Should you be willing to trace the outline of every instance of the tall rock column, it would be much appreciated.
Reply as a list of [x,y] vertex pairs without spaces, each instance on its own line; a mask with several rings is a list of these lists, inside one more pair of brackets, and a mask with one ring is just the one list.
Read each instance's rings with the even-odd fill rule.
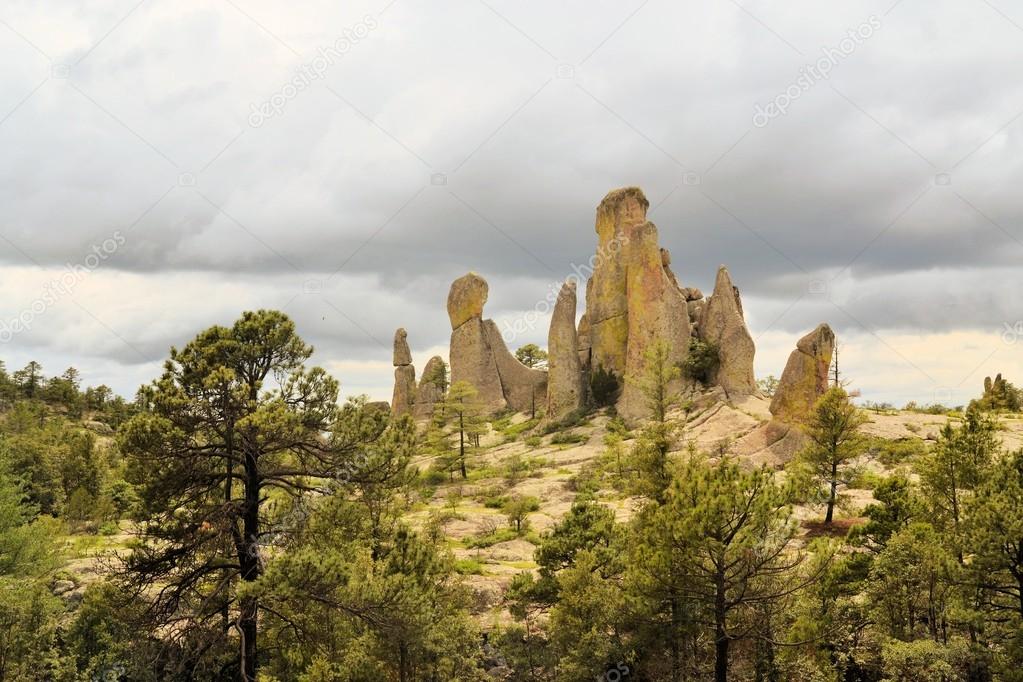
[[835,334],[827,324],[821,324],[814,330],[799,340],[795,349],[790,355],[770,405],[770,412],[777,419],[788,422],[804,422],[819,398],[827,391],[829,383],[829,372],[835,345]]
[[598,236],[598,244],[591,277],[587,283],[586,314],[590,329],[591,365],[594,370],[598,368],[611,372],[620,378],[624,376],[629,332],[626,281],[626,264],[622,252],[629,247],[629,236],[635,228],[646,223],[646,213],[649,203],[639,188],[632,187],[619,189],[608,193],[597,208],[595,229]]
[[576,282],[570,279],[561,288],[553,312],[548,338],[548,379],[546,420],[557,421],[583,406],[585,401],[585,387],[583,383],[583,371],[580,360],[579,341],[575,322],[577,303]]
[[700,338],[717,346],[719,354],[719,365],[712,383],[722,387],[728,396],[753,394],[756,388],[753,366],[755,349],[753,340],[745,324],[739,291],[733,284],[726,267],[722,265],[718,269],[714,291],[700,316]]
[[433,416],[435,405],[444,399],[447,382],[447,365],[440,356],[432,356],[424,368],[416,394],[414,409],[414,415],[416,419],[427,419]]
[[[687,304],[673,274],[667,266],[670,261],[666,250],[659,248],[657,229],[652,222],[628,227],[629,243],[623,253],[626,257],[626,282],[628,309],[628,338],[624,384],[617,409],[626,419],[634,419],[648,416],[649,406],[642,387],[647,371],[647,355],[655,344],[663,342],[668,350],[671,364],[678,364],[686,357],[691,333]],[[680,382],[668,390],[675,391],[681,388]]]
[[416,390],[416,382],[415,369],[412,363],[411,355],[407,340],[407,331],[400,327],[395,333],[393,345],[393,359],[395,382],[391,405],[392,415],[397,416],[412,413]]
[[476,388],[480,402],[490,411],[499,411],[507,406],[495,358],[485,335],[482,313],[489,291],[488,283],[477,274],[471,272],[453,281],[449,292],[447,308],[452,329],[450,348],[451,383],[466,381]]
[[646,403],[639,385],[645,371],[647,351],[658,341],[666,342],[676,363],[686,356],[691,332],[686,301],[670,268],[670,255],[658,245],[657,228],[645,218],[649,203],[639,188],[631,187],[611,191],[597,208],[596,223],[598,245],[591,278],[587,283],[586,318],[589,329],[590,364],[592,372],[600,369],[613,373],[622,385],[617,410],[630,420],[646,416]]
[[465,381],[475,386],[480,401],[488,412],[496,412],[508,407],[518,411],[531,411],[534,406],[542,404],[546,391],[547,372],[526,367],[510,353],[496,324],[491,320],[482,319],[482,311],[488,295],[488,285],[484,279],[474,273],[469,273],[452,283],[448,299],[448,312],[452,327],[450,354],[451,382]]

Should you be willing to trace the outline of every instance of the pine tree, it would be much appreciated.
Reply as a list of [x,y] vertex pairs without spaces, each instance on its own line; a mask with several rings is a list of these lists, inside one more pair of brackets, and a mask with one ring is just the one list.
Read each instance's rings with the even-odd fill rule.
[[806,433],[811,443],[801,454],[801,460],[809,466],[813,478],[826,489],[826,507],[825,524],[832,523],[834,510],[838,497],[839,485],[847,485],[849,480],[847,469],[852,459],[861,454],[863,442],[858,430],[867,420],[851,402],[842,387],[832,387],[817,402],[806,426]]
[[[435,411],[435,432],[432,437],[435,451],[448,465],[448,471],[458,470],[463,479],[468,477],[468,458],[474,448],[478,448],[481,435],[486,431],[486,424],[483,418],[483,409],[474,386],[466,381],[458,381],[451,385],[441,405]],[[451,444],[453,438],[457,443]]]
[[[221,622],[225,635],[233,613],[239,635],[238,679],[249,682],[256,680],[260,610],[257,595],[238,593],[238,583],[254,583],[263,572],[262,540],[269,532],[265,504],[268,497],[296,497],[311,491],[325,491],[341,465],[366,443],[375,441],[386,427],[387,415],[365,410],[351,417],[360,419],[359,429],[336,424],[338,384],[320,368],[305,369],[304,364],[313,350],[296,334],[293,323],[279,311],[247,312],[231,328],[213,326],[180,350],[173,349],[162,377],[139,392],[144,409],[122,428],[117,442],[129,460],[131,476],[139,484],[145,522],[140,529],[140,545],[127,559],[123,578],[142,595],[154,584],[161,585],[150,608],[162,628],[173,622],[202,642],[215,635],[214,623]],[[346,438],[325,439],[325,433],[346,434]],[[200,644],[196,656],[206,649]]]

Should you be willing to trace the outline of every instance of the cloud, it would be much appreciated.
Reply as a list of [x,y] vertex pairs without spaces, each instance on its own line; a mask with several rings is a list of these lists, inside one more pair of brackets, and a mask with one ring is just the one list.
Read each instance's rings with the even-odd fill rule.
[[[880,339],[912,333],[941,340],[957,333],[993,334],[1016,317],[1023,224],[1017,189],[1023,179],[1023,101],[1014,87],[1023,64],[1018,26],[982,4],[916,3],[766,3],[468,2],[442,8],[414,2],[305,3],[289,9],[267,2],[61,2],[9,2],[0,31],[0,264],[3,319],[19,314],[44,282],[118,230],[127,241],[71,298],[45,314],[39,327],[3,346],[9,364],[36,354],[50,365],[95,363],[125,390],[167,353],[207,324],[230,322],[243,308],[283,306],[318,347],[321,361],[352,373],[375,398],[389,394],[388,350],[394,327],[406,326],[414,348],[440,349],[449,335],[443,306],[449,282],[472,268],[492,284],[487,313],[499,320],[520,317],[594,251],[593,208],[610,188],[636,183],[646,190],[663,240],[684,283],[709,289],[718,263],[727,263],[743,293],[754,334],[793,338],[826,318],[843,334],[861,336],[866,359],[890,352]],[[765,127],[753,126],[754,107],[780,95],[812,63],[873,15],[881,27]],[[273,100],[280,111],[253,127],[251,111]],[[910,372],[889,390],[911,394],[919,377]],[[344,39],[346,49],[324,66],[323,54]],[[546,330],[539,319],[527,341],[545,342]],[[308,87],[287,90],[301,76]]]

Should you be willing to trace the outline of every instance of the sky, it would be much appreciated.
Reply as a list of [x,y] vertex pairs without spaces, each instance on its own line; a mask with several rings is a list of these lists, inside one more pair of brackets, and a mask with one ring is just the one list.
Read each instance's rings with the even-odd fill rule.
[[525,327],[508,344],[546,343],[548,293],[595,252],[594,210],[607,190],[640,185],[681,282],[710,292],[718,264],[726,264],[742,294],[748,325],[757,343],[757,376],[779,375],[798,337],[827,320],[840,338],[842,370],[867,401],[962,404],[980,392],[984,376],[998,372],[1023,384],[1023,8],[1006,0],[757,1],[407,0],[284,3],[265,0],[3,0],[0,11],[0,358],[13,370],[35,358],[51,375],[75,365],[87,384],[106,383],[126,397],[158,375],[167,353],[212,324],[230,324],[244,309],[281,308],[316,349],[313,360],[340,379],[343,393],[388,400],[392,388],[391,341],[396,327],[406,327],[417,367],[446,350],[450,330],[444,305],[450,281],[472,269],[491,284],[486,314],[504,328]]

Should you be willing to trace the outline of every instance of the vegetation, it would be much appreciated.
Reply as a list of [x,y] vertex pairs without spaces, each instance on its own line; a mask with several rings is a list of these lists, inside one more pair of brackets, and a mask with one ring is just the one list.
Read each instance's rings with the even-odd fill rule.
[[806,429],[809,445],[801,455],[801,459],[808,467],[813,481],[824,488],[823,495],[826,506],[825,524],[832,524],[834,508],[838,500],[839,487],[848,485],[850,478],[850,462],[863,453],[863,441],[858,430],[867,420],[851,402],[843,387],[832,387],[819,399],[812,412]]
[[715,375],[720,364],[719,351],[715,344],[694,337],[690,339],[688,353],[686,357],[681,364],[682,373],[686,378],[706,384],[710,383]]
[[515,353],[515,357],[524,365],[531,368],[535,368],[545,366],[548,359],[548,353],[535,344],[530,343],[518,348]]
[[[471,385],[446,386],[434,417],[421,431],[358,398],[339,404],[337,380],[307,363],[311,352],[284,314],[259,310],[226,327],[212,327],[170,356],[162,374],[129,404],[103,388],[83,388],[77,370],[49,378],[37,362],[9,375],[0,367],[0,680],[75,682],[90,680],[483,682],[500,672],[515,682],[622,680],[1000,681],[1021,679],[1023,645],[1023,451],[1003,452],[996,407],[975,403],[924,440],[915,434],[895,440],[863,435],[867,418],[839,385],[824,394],[804,426],[808,447],[781,471],[693,446],[679,387],[682,372],[664,344],[650,348],[639,385],[652,419],[634,423],[575,415],[541,438],[538,421],[501,414],[488,425]],[[597,441],[603,435],[601,454],[580,462],[555,448],[532,454],[527,447]],[[874,498],[856,510],[839,505],[846,485],[870,490]],[[491,588],[510,569],[519,571],[502,596]],[[806,503],[822,504],[824,523],[806,519]],[[547,486],[559,477],[566,484],[552,497]],[[541,533],[537,526],[549,515],[558,519]],[[533,560],[513,554],[533,544]]]

